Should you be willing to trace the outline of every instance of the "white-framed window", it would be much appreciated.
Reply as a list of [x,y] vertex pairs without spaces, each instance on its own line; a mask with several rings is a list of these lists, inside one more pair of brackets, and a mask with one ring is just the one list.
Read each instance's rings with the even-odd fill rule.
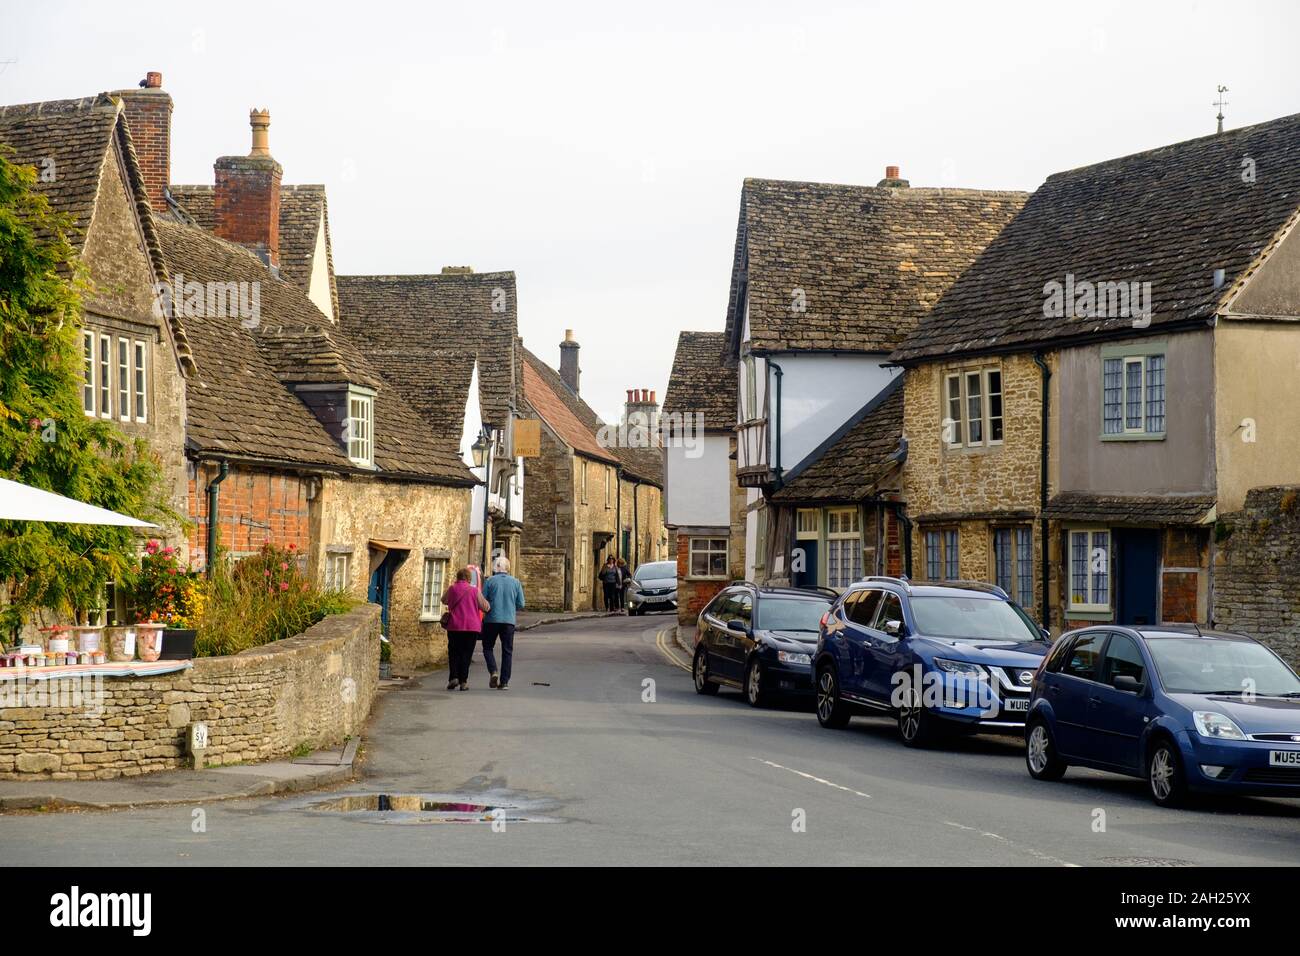
[[119,418],[123,421],[130,421],[131,411],[130,388],[131,384],[130,363],[130,342],[120,336],[117,340],[117,376],[118,410]]
[[945,377],[943,400],[944,419],[943,424],[945,444],[950,448],[994,446],[1002,444],[1004,432],[1004,416],[1001,372],[999,368],[984,368],[951,373]]
[[1103,437],[1116,436],[1160,436],[1164,434],[1166,405],[1165,384],[1166,359],[1163,353],[1110,356],[1103,358]]
[[757,407],[757,371],[753,355],[748,353],[742,361],[745,406],[742,410],[742,419],[747,421],[759,418]]
[[956,528],[928,529],[923,534],[925,557],[926,579],[931,581],[960,580],[958,533]]
[[111,418],[111,392],[112,388],[111,361],[112,337],[106,334],[101,334],[99,338],[99,367],[98,371],[99,381],[99,413],[102,418]]
[[348,394],[348,456],[356,465],[373,466],[373,439],[374,429],[373,406],[373,396],[351,390]]
[[1070,595],[1069,610],[1082,611],[1108,612],[1110,608],[1110,575],[1111,535],[1109,529],[1070,529],[1069,534],[1069,568]]
[[83,398],[83,410],[86,415],[93,417],[96,413],[96,374],[95,333],[85,329],[82,334],[84,367]]
[[690,537],[688,545],[689,562],[688,567],[691,578],[705,578],[726,579],[728,572],[728,542],[726,538]]
[[[578,579],[580,592],[587,592],[589,588],[589,538],[585,534],[580,537],[578,561]],[[585,461],[583,472],[585,476]]]
[[135,340],[133,344],[134,350],[134,363],[133,367],[134,381],[133,385],[134,399],[134,414],[136,422],[145,423],[148,419],[147,382],[147,356],[148,350],[145,340]]
[[1032,529],[1026,526],[993,529],[992,535],[995,581],[1011,598],[1025,608],[1033,604],[1033,562]]
[[819,509],[797,509],[796,516],[796,538],[800,540],[817,540],[820,536],[820,517],[821,513]]
[[421,610],[420,620],[425,621],[437,621],[446,608],[441,602],[441,597],[446,587],[447,570],[449,562],[447,558],[441,557],[426,556],[424,560],[423,571]]
[[842,590],[862,577],[862,547],[859,510],[855,508],[838,508],[826,510],[827,532],[827,585]]
[[350,589],[351,575],[351,552],[327,552],[325,560],[325,589],[329,591],[346,591]]

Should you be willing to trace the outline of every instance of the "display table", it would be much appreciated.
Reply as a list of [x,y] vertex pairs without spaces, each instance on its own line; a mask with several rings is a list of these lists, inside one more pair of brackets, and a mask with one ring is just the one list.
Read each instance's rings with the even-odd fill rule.
[[16,680],[20,679],[41,680],[90,676],[113,677],[146,677],[176,672],[192,668],[192,660],[160,660],[151,662],[137,661],[109,662],[102,664],[67,665],[54,667],[0,667],[0,680]]

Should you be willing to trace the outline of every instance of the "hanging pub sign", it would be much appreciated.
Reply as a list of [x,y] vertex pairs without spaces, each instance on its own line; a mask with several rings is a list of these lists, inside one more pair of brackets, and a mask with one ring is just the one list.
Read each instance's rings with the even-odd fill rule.
[[528,458],[540,456],[540,419],[514,419],[512,423],[513,432],[512,439],[513,452],[516,456]]

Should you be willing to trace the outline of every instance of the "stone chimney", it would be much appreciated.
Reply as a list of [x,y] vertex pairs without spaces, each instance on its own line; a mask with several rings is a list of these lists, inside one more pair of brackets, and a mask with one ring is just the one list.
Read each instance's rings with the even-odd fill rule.
[[900,175],[900,167],[893,165],[888,165],[885,171],[885,178],[877,183],[877,187],[898,188],[908,188],[910,185],[909,181],[902,179]]
[[150,71],[135,89],[116,91],[113,95],[121,99],[151,208],[158,214],[167,212],[166,193],[170,180],[170,131],[173,102],[169,94],[162,89],[162,76],[160,72]]
[[659,427],[659,411],[654,390],[644,389],[628,389],[625,407],[624,423],[626,427],[628,445],[632,447],[652,447]]
[[244,245],[273,267],[279,267],[279,222],[282,167],[271,155],[268,142],[269,110],[253,110],[249,113],[252,132],[252,146],[248,156],[223,156],[215,162],[214,215],[214,232],[221,238]]
[[579,379],[580,375],[579,360],[579,343],[573,338],[573,330],[566,328],[564,341],[560,342],[560,375],[565,384],[575,395],[579,394]]

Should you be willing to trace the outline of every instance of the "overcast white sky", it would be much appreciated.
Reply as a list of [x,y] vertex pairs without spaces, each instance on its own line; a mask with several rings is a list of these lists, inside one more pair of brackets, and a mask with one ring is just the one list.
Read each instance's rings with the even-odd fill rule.
[[741,182],[745,176],[872,184],[894,163],[914,185],[1033,189],[1051,172],[1213,132],[1216,83],[1229,86],[1228,126],[1245,125],[1300,111],[1300,3],[1045,3],[647,3],[622,9],[607,3],[286,3],[6,2],[0,20],[0,103],[22,103],[134,86],[148,70],[160,70],[174,99],[173,182],[210,184],[215,157],[249,150],[248,109],[271,109],[270,146],[289,182],[327,185],[336,268],[341,273],[434,273],[446,264],[518,273],[520,330],[530,348],[554,365],[565,327],[582,343],[582,393],[606,420],[616,419],[627,387],[665,388],[678,330],[722,329]]

